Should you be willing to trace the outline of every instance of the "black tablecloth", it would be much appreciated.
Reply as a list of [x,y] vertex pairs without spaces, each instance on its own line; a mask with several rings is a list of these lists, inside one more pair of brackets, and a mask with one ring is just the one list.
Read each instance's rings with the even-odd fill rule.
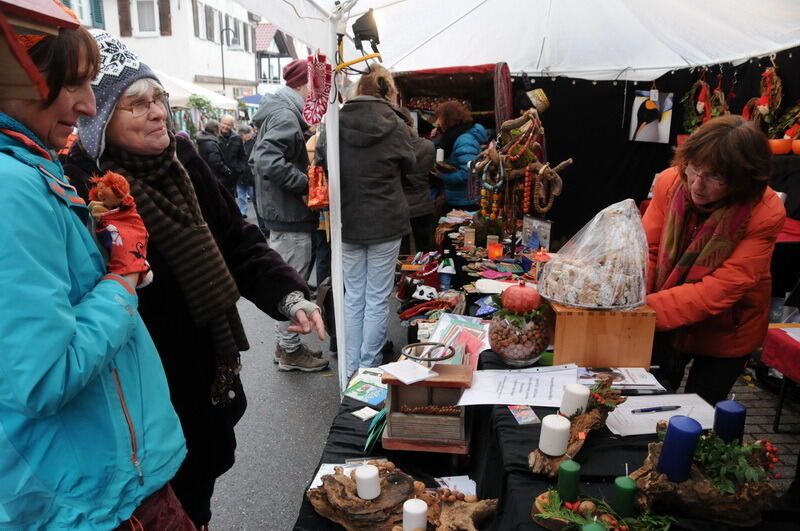
[[[371,455],[389,458],[404,471],[431,487],[436,486],[433,477],[467,474],[476,481],[479,498],[500,498],[500,505],[495,518],[485,528],[497,531],[543,529],[532,521],[530,515],[534,497],[555,484],[555,480],[530,474],[527,464],[528,454],[537,447],[540,425],[518,425],[506,406],[470,406],[474,418],[471,451],[468,458],[439,454],[416,452],[386,451],[377,444]],[[591,433],[576,459],[582,466],[582,493],[610,500],[614,477],[625,474],[625,462],[631,472],[640,466],[646,454],[647,445],[655,436],[617,437],[605,429]],[[370,421],[362,421],[349,413],[365,406],[359,401],[345,397],[331,427],[320,463],[344,463],[346,459],[363,457],[362,450]],[[296,531],[341,531],[342,527],[317,515],[304,494],[300,513],[294,527]],[[792,513],[766,513],[767,522],[758,529],[778,530],[799,529],[800,514],[795,506]],[[720,531],[728,527],[695,520],[681,519],[677,528],[701,531]],[[506,369],[496,354],[487,350],[481,355],[480,369]],[[555,408],[533,408],[540,418],[554,412]]]
[[772,188],[787,194],[785,205],[788,216],[794,219],[800,219],[800,156],[796,155],[781,155],[779,156],[773,156],[771,160],[772,168],[769,183]]

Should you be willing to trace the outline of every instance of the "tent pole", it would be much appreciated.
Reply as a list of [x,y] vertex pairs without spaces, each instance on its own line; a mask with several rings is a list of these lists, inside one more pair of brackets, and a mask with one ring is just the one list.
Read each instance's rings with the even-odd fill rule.
[[[339,105],[337,100],[328,105],[325,121],[326,143],[326,154],[329,185],[332,283],[338,360],[338,370],[340,394],[346,389],[347,381],[347,360],[346,351],[344,293],[342,259],[341,210],[340,164],[339,151]],[[327,57],[334,58],[337,42],[336,25],[341,13],[334,13],[331,17],[329,24],[329,35],[330,51]]]

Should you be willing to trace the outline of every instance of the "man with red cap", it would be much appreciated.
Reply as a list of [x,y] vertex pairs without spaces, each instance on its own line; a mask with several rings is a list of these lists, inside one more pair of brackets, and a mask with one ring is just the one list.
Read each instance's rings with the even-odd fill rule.
[[[269,233],[269,245],[307,281],[312,268],[312,235],[318,224],[318,215],[309,209],[305,200],[308,190],[308,176],[309,160],[305,144],[312,133],[302,114],[307,93],[308,63],[306,59],[298,59],[283,67],[284,85],[274,93],[266,95],[252,121],[260,130],[249,161],[256,183],[256,208]],[[275,361],[281,371],[299,370],[305,372],[325,370],[329,365],[320,352],[312,350],[302,343],[298,334],[289,331],[286,324],[278,321]]]

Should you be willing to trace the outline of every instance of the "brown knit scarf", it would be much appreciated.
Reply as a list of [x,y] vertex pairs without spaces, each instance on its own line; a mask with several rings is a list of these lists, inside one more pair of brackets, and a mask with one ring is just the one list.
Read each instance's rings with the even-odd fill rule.
[[[99,165],[103,172],[110,170],[121,174],[128,179],[137,206],[150,235],[150,245],[164,256],[181,289],[195,325],[210,331],[216,360],[216,371],[211,390],[211,399],[214,404],[226,404],[233,396],[232,384],[240,368],[239,352],[249,348],[242,324],[235,305],[240,296],[237,287],[218,246],[202,215],[190,177],[175,155],[175,140],[170,133],[170,143],[167,149],[158,156],[134,155],[115,146],[108,146]],[[153,282],[158,282],[157,270]]]

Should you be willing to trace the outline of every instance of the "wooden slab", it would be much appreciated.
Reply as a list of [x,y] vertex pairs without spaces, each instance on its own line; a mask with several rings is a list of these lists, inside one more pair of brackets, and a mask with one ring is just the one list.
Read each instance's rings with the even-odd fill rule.
[[470,436],[468,433],[466,440],[457,440],[429,439],[422,441],[415,438],[391,437],[384,432],[382,439],[382,445],[384,449],[393,450],[416,451],[443,453],[448,453],[464,455],[469,454]]
[[[467,388],[471,387],[472,378],[473,372],[471,367],[467,365],[458,365],[441,364],[433,366],[433,370],[438,373],[438,376],[412,384],[412,386],[437,387]],[[383,384],[398,385],[406,385],[390,374],[384,373],[382,377]]]

